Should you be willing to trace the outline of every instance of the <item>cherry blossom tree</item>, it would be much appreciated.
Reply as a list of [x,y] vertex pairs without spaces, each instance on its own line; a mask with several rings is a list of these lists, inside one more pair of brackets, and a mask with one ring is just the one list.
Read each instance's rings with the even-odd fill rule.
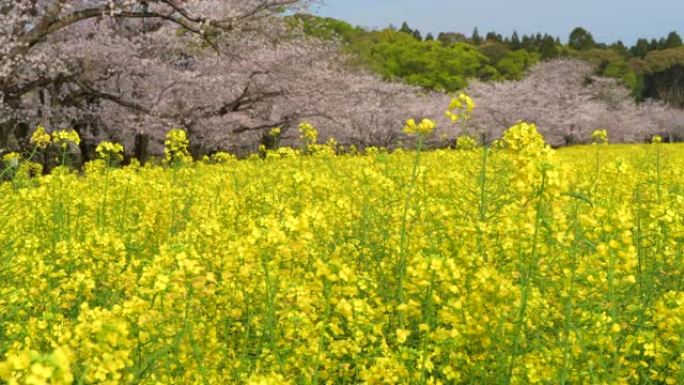
[[636,104],[626,88],[616,80],[595,76],[593,68],[588,63],[578,60],[558,59],[536,65],[523,80],[495,83],[472,82],[467,90],[477,102],[478,107],[470,123],[475,130],[486,136],[488,141],[496,138],[508,127],[520,120],[536,123],[550,144],[557,146],[589,142],[592,131],[606,128],[614,142],[637,142],[646,140],[653,135],[669,129],[663,115],[670,110],[656,103]]
[[[134,137],[141,133],[151,137],[152,151],[159,153],[164,134],[169,128],[178,127],[188,130],[194,156],[221,149],[243,154],[256,150],[274,127],[281,127],[282,143],[295,144],[298,134],[292,128],[307,119],[318,126],[323,140],[334,136],[341,144],[372,145],[391,145],[395,143],[407,117],[441,116],[447,97],[401,84],[384,82],[374,75],[349,69],[335,44],[305,37],[282,17],[283,12],[303,11],[311,2],[299,0],[76,0],[0,0],[1,47],[0,60],[0,148],[20,147],[34,127],[40,124],[52,129],[67,127],[75,128],[83,138],[81,149],[86,158],[100,139],[122,141],[130,152]],[[436,107],[435,98],[443,105]]]
[[[162,0],[156,1],[144,0],[0,0],[0,105],[2,116],[0,135],[0,147],[16,145],[35,124],[45,124],[52,127],[72,126],[87,136],[100,134],[125,136],[136,130],[154,130],[174,122],[192,129],[203,119],[211,119],[231,113],[249,115],[247,111],[262,102],[282,95],[288,87],[269,87],[269,77],[284,66],[290,65],[297,55],[305,56],[293,41],[279,40],[288,34],[285,23],[275,19],[284,9],[299,10],[307,5],[306,1],[288,0],[226,0],[222,1]],[[250,128],[246,119],[241,119],[242,128]]]
[[[299,0],[0,0],[0,151],[21,148],[37,124],[49,129],[74,128],[82,136],[81,152],[87,160],[99,140],[112,140],[123,143],[130,155],[136,135],[150,138],[152,152],[160,153],[165,132],[176,127],[188,130],[194,156],[222,149],[241,154],[256,151],[260,144],[268,144],[271,128],[280,127],[281,144],[297,144],[299,121],[310,121],[319,128],[321,141],[334,136],[341,144],[393,146],[407,138],[400,132],[407,118],[431,118],[439,123],[431,145],[448,145],[461,131],[460,125],[448,123],[443,114],[450,99],[447,95],[429,92],[402,84],[382,81],[376,76],[348,66],[336,43],[317,40],[304,35],[282,15],[305,10],[312,2]],[[536,122],[552,144],[560,145],[584,141],[595,128],[610,129],[613,140],[638,140],[652,133],[663,133],[663,127],[678,119],[675,113],[660,114],[660,121],[651,114],[660,107],[633,104],[622,86],[613,81],[592,76],[591,67],[580,62],[564,60],[541,64],[520,82],[490,83],[474,82],[468,90],[479,104],[470,125],[490,141],[519,119]]]

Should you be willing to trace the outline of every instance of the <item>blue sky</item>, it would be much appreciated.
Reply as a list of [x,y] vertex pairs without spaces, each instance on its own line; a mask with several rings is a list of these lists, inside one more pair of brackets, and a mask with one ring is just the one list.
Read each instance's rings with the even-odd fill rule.
[[574,27],[581,26],[589,30],[597,41],[610,43],[619,40],[631,45],[639,37],[661,37],[674,30],[684,37],[684,0],[569,0],[377,0],[324,0],[325,4],[317,7],[317,14],[339,18],[357,25],[373,28],[382,28],[392,24],[399,27],[404,20],[413,28],[418,28],[424,32],[456,31],[470,34],[476,25],[482,33],[492,30],[509,35],[515,29],[520,34],[541,32],[559,36],[564,42]]

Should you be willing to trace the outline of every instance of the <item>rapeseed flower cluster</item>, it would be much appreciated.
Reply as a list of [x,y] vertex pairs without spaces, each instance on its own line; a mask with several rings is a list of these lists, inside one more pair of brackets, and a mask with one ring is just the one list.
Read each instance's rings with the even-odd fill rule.
[[51,136],[46,131],[44,126],[37,126],[30,139],[30,143],[40,149],[45,149],[51,142]]
[[48,354],[42,354],[36,351],[25,350],[15,353],[9,355],[4,362],[0,363],[0,379],[4,379],[8,385],[15,385],[22,384],[33,385],[40,384],[69,385],[73,383],[74,377],[71,371],[71,363],[68,351],[58,346],[54,351]]
[[592,143],[597,144],[607,144],[608,142],[608,134],[607,130],[603,129],[598,129],[600,130],[595,130],[592,134]]
[[470,135],[466,134],[457,137],[456,142],[456,148],[460,150],[470,150],[475,149],[478,145],[477,140]]
[[472,98],[464,93],[460,93],[458,96],[452,99],[445,114],[449,118],[454,122],[461,120],[466,121],[470,119],[473,112],[476,106]]
[[177,164],[187,162],[192,160],[189,151],[189,140],[186,131],[182,129],[172,129],[166,134],[166,138],[164,144],[165,160],[171,164]]
[[422,119],[419,124],[413,119],[409,119],[406,123],[404,129],[403,128],[404,133],[411,135],[415,134],[422,135],[427,135],[432,133],[436,127],[436,123],[429,119]]
[[6,167],[14,168],[18,167],[21,157],[22,156],[18,153],[14,152],[10,152],[2,156],[2,161],[5,163]]
[[546,145],[543,137],[537,130],[536,125],[525,122],[520,122],[507,130],[499,143],[506,149],[513,153],[523,154],[532,157],[536,156],[540,150],[546,147]]
[[[318,137],[318,132],[314,126],[310,123],[304,122],[299,125],[300,139],[304,142],[305,146],[311,146],[317,143]],[[280,130],[281,129],[277,128],[270,131],[272,136],[276,136],[280,135]]]
[[269,136],[274,137],[278,137],[281,135],[282,129],[279,127],[274,127],[276,128],[272,128],[269,132]]
[[210,160],[216,163],[227,163],[232,162],[237,160],[237,158],[232,154],[225,152],[220,151],[211,155]]
[[96,152],[99,158],[109,163],[115,163],[119,162],[123,160],[124,148],[121,144],[107,141],[103,141],[96,148]]
[[[23,384],[684,384],[684,152],[682,146],[659,143],[641,146],[585,146],[553,151],[533,125],[521,122],[507,131],[497,145],[465,151],[394,151],[369,147],[355,154],[336,153],[334,142],[307,152],[284,147],[242,160],[217,152],[206,162],[187,162],[184,167],[128,166],[80,175],[68,171],[39,177],[31,184],[0,183],[0,383]],[[167,141],[167,160],[187,159],[187,135],[172,130]],[[427,135],[435,126],[412,122],[410,132]]]
[[[69,145],[80,145],[80,138],[77,132],[73,130],[57,130],[52,133],[52,142],[59,145],[63,149],[61,150],[66,150]],[[46,144],[46,138],[44,134],[44,128],[42,131],[40,126],[34,133],[35,137],[35,142],[38,147],[41,147]]]

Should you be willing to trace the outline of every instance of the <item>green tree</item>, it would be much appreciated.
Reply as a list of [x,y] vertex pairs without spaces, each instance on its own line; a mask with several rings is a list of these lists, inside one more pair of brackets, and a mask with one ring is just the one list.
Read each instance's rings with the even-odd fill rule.
[[487,33],[485,38],[485,42],[503,42],[503,39],[501,35],[496,33],[495,31],[492,31]]
[[499,72],[496,68],[490,65],[485,65],[485,66],[481,68],[478,72],[478,78],[485,81],[499,81],[503,79],[503,78]]
[[364,31],[359,27],[355,27],[348,23],[337,19],[319,17],[306,14],[299,14],[292,16],[292,26],[301,26],[306,34],[322,39],[327,40],[338,38],[346,42],[350,41],[356,36]]
[[[660,46],[659,41],[654,38],[650,40],[649,45],[649,51],[653,51],[661,49],[661,44]],[[664,44],[664,41],[663,42]]]
[[648,40],[643,38],[639,38],[641,39],[638,39],[635,45],[630,50],[633,56],[641,58],[643,58],[650,52],[650,48]]
[[532,37],[527,35],[523,35],[521,39],[521,48],[529,51],[533,51],[534,49],[533,41]]
[[409,26],[407,22],[403,22],[399,31],[405,33],[412,35],[413,33],[413,31]]
[[666,39],[665,46],[666,49],[673,48],[677,48],[682,46],[683,44],[682,38],[680,36],[676,31],[671,31],[668,35]]
[[479,72],[487,63],[487,58],[470,45],[462,43],[456,43],[445,45],[438,41],[418,41],[411,35],[389,30],[382,31],[367,31],[359,36],[345,48],[357,57],[361,65],[379,74],[387,79],[400,79],[412,84],[430,89],[448,91],[454,91],[464,88],[467,84],[467,79],[477,77]]
[[421,32],[417,29],[413,30],[408,24],[407,22],[403,22],[401,27],[398,31],[412,36],[417,40],[422,41],[422,37]]
[[541,59],[544,60],[552,58],[559,56],[560,52],[553,37],[549,35],[547,35],[542,39],[540,51]]
[[467,37],[461,33],[449,32],[441,32],[436,39],[446,45],[450,45],[456,43],[463,43],[468,41]]
[[482,38],[479,33],[478,27],[475,27],[472,34],[470,39],[471,43],[477,46],[477,45],[481,45],[483,41]]
[[680,108],[684,108],[684,47],[653,51],[648,54],[645,59],[647,66],[644,71],[644,86],[643,97],[659,99],[670,105]]
[[577,27],[570,33],[569,38],[568,45],[574,49],[582,51],[592,49],[596,44],[592,35],[588,31],[581,27]]
[[539,61],[539,56],[537,53],[533,53],[523,49],[515,51],[511,51],[508,56],[497,63],[496,68],[501,74],[503,78],[510,80],[518,80],[523,78],[526,70]]
[[514,31],[512,34],[510,41],[510,48],[513,50],[517,50],[521,48],[521,42],[519,37],[517,31]]
[[510,54],[511,50],[506,44],[500,43],[489,43],[478,47],[478,50],[488,58],[490,64],[495,65],[505,58]]
[[623,56],[627,56],[629,55],[629,51],[628,49],[621,40],[618,40],[618,41],[610,46],[611,49],[617,52],[621,55]]

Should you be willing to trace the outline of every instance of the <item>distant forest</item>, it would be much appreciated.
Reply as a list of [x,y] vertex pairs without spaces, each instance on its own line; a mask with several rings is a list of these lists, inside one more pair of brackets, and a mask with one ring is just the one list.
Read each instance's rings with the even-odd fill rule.
[[293,19],[304,27],[306,33],[319,38],[340,40],[359,66],[367,68],[387,79],[397,79],[432,90],[451,92],[466,88],[468,79],[476,78],[485,81],[520,80],[529,68],[540,61],[561,57],[578,58],[592,63],[596,69],[596,74],[621,80],[631,91],[636,100],[657,99],[677,108],[684,108],[684,48],[681,36],[675,30],[662,38],[649,40],[641,37],[631,48],[620,41],[610,44],[596,42],[591,33],[580,26],[569,33],[567,44],[563,44],[559,38],[547,34],[519,35],[515,32],[510,36],[504,36],[493,31],[482,34],[476,27],[470,36],[455,32],[444,32],[437,35],[424,34],[405,23],[399,28],[391,26],[382,30],[367,30],[340,20],[309,15],[297,15]]

